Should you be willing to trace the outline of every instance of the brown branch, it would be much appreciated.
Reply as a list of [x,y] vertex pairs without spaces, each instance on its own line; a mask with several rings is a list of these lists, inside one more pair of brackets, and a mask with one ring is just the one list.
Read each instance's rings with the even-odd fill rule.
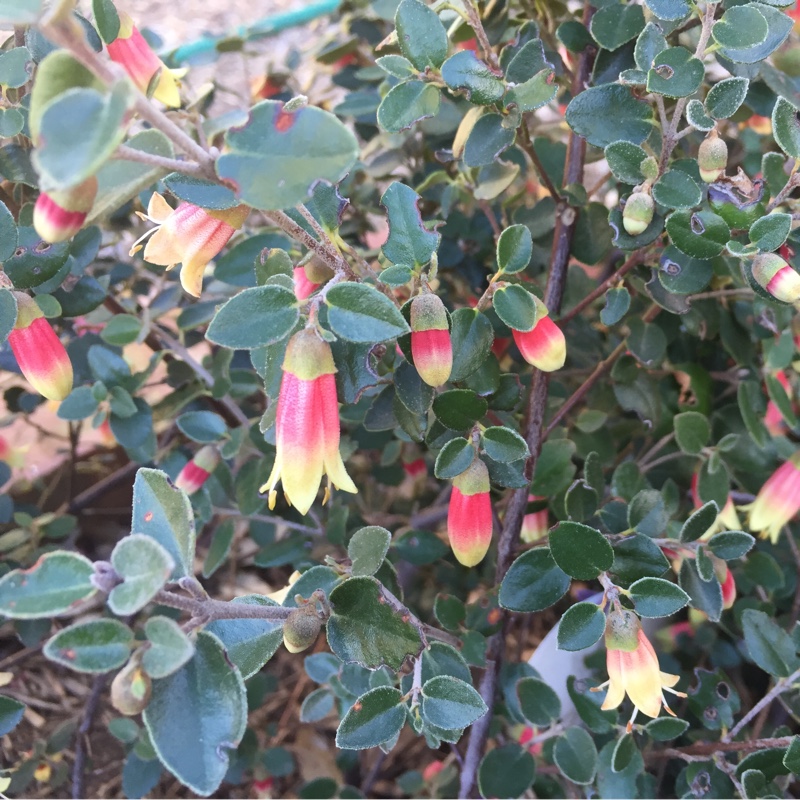
[[108,672],[95,677],[82,717],[81,723],[76,733],[74,752],[74,759],[72,777],[72,798],[86,798],[85,781],[86,742],[99,706],[100,700],[108,679]]
[[160,590],[155,597],[153,601],[159,604],[184,611],[189,613],[192,619],[207,622],[212,620],[231,619],[260,619],[272,621],[284,621],[294,609],[280,606],[261,606],[227,602],[210,598],[189,597],[166,590]]
[[763,749],[767,749],[787,747],[793,742],[795,736],[760,739],[729,742],[700,742],[680,748],[667,748],[659,750],[651,751],[646,755],[647,760],[658,760],[668,758],[681,758],[685,760],[705,759],[719,753],[741,752],[748,753]]
[[[478,767],[484,752],[494,708],[498,676],[502,665],[506,633],[510,622],[510,616],[503,611],[504,621],[502,630],[489,638],[486,653],[486,668],[480,684],[480,693],[489,710],[472,727],[460,779],[459,798],[471,797]],[[558,210],[549,272],[544,301],[551,313],[559,313],[566,281],[567,271],[577,218],[576,210],[562,202]],[[506,511],[503,528],[499,537],[495,581],[499,586],[511,565],[517,548],[528,499],[528,486],[513,492]],[[533,377],[529,401],[525,436],[530,453],[525,475],[530,479],[545,438],[544,422],[550,374],[536,370]],[[586,141],[571,131],[568,145],[565,173],[565,184],[582,183],[586,148]],[[581,54],[572,84],[572,95],[576,96],[583,90],[590,77],[595,53],[588,48]],[[589,0],[584,0],[583,23],[588,26],[593,12]]]
[[557,189],[547,172],[538,155],[535,150],[528,126],[526,117],[518,130],[519,131],[518,144],[530,158],[538,179],[545,187],[549,193],[557,202],[562,200],[561,192]]

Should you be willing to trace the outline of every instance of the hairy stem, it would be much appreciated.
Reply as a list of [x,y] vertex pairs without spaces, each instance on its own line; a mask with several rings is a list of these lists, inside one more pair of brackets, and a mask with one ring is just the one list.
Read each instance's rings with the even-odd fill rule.
[[113,155],[113,159],[131,161],[182,173],[188,175],[201,178],[205,177],[205,170],[198,162],[164,157],[124,145],[119,145]]

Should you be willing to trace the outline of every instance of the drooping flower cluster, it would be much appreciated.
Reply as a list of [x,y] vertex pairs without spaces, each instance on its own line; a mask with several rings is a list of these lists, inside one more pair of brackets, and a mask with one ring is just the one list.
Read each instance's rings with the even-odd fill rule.
[[312,328],[307,328],[293,335],[288,344],[283,365],[283,374],[277,403],[276,424],[276,455],[272,472],[260,491],[269,493],[269,508],[274,508],[277,495],[275,487],[281,480],[287,501],[303,515],[308,512],[316,497],[323,475],[327,474],[329,483],[341,490],[353,493],[358,491],[346,470],[339,451],[340,435],[339,411],[335,377],[336,370],[330,346],[320,338]]

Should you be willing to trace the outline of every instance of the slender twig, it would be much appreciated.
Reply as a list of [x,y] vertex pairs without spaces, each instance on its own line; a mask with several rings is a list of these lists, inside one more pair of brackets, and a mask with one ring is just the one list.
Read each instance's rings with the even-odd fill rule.
[[773,210],[788,198],[792,191],[800,185],[800,173],[796,173],[791,176],[787,183],[770,202],[767,207],[767,212],[771,212]]
[[205,622],[224,619],[259,619],[275,621],[284,621],[294,609],[280,606],[262,606],[216,600],[211,598],[203,599],[181,595],[168,590],[160,590],[153,600],[158,604],[188,612],[193,620],[201,620]]
[[164,157],[124,145],[119,145],[113,155],[113,159],[132,161],[162,168],[171,172],[177,172],[202,178],[207,174],[204,168],[195,161],[186,160]]
[[477,7],[472,0],[462,0],[463,5],[470,25],[475,33],[484,55],[491,69],[501,75],[501,69],[499,61],[489,41]]
[[265,218],[281,229],[294,239],[317,254],[334,272],[346,272],[350,277],[355,277],[349,265],[340,253],[323,241],[318,240],[282,211],[264,212]]
[[644,474],[658,466],[678,459],[682,457],[689,457],[690,454],[679,451],[675,451],[655,459],[646,464],[640,466],[641,473]]
[[[486,653],[486,667],[478,690],[487,706],[487,712],[472,727],[460,779],[459,798],[471,797],[479,764],[483,756],[493,714],[498,677],[503,661],[505,638],[510,622],[509,616],[504,613],[502,629],[488,639]],[[574,209],[561,202],[558,211],[544,302],[552,314],[559,313],[564,291],[571,248],[577,217]],[[499,586],[513,562],[527,505],[528,485],[513,492],[506,510],[503,527],[499,537],[495,577],[495,583]],[[537,370],[533,376],[528,404],[525,437],[531,455],[525,469],[529,480],[546,436],[544,421],[550,374]],[[585,161],[586,141],[571,131],[568,145],[565,170],[565,184],[581,183]],[[595,53],[588,47],[580,56],[571,87],[573,96],[582,92],[589,79]],[[589,0],[584,0],[582,22],[588,26],[593,10]]]
[[542,183],[549,193],[556,201],[560,201],[562,198],[561,192],[557,189],[547,172],[538,155],[535,150],[528,125],[529,118],[527,114],[523,119],[523,123],[519,128],[518,144],[530,158],[535,172],[540,183]]
[[764,749],[783,748],[788,747],[794,740],[795,736],[776,738],[756,739],[728,742],[724,741],[714,742],[700,742],[680,748],[667,748],[648,752],[646,756],[647,760],[658,760],[666,758],[680,758],[688,761],[693,760],[705,760],[718,753],[741,752],[748,753]]
[[723,737],[722,742],[726,743],[731,742],[734,738],[762,709],[771,704],[774,699],[784,692],[792,688],[794,683],[800,680],[800,668],[787,677],[779,679],[771,690],[743,716],[741,720]]
[[236,517],[250,521],[263,522],[276,525],[280,525],[289,529],[317,536],[325,532],[322,528],[309,526],[287,520],[280,517],[261,514],[244,514],[240,511],[233,509],[229,509],[214,507],[213,512],[214,514],[225,517]]
[[87,797],[85,786],[86,741],[91,730],[95,716],[97,712],[102,694],[108,680],[108,674],[104,673],[96,677],[93,682],[91,691],[84,709],[80,725],[76,733],[74,751],[74,759],[72,777],[72,797],[77,799]]

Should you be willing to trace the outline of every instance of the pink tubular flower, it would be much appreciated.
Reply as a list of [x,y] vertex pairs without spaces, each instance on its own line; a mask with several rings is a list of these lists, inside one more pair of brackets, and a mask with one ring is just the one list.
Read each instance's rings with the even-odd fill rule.
[[742,508],[749,513],[749,528],[753,532],[776,543],[784,526],[800,511],[800,451],[797,451],[790,459],[777,468],[762,486],[753,503]]
[[192,495],[203,486],[220,461],[220,456],[217,448],[212,445],[206,445],[199,450],[191,460],[187,462],[175,480],[175,486],[185,491],[188,495]]
[[268,480],[259,491],[269,491],[269,506],[274,509],[277,494],[274,486],[281,480],[287,501],[303,515],[308,512],[316,497],[323,475],[328,474],[328,484],[347,492],[357,493],[357,489],[347,472],[339,452],[340,432],[339,410],[335,379],[336,369],[330,347],[313,329],[307,328],[297,333],[290,339],[283,364],[283,373],[277,405],[276,423],[276,453],[274,465]]
[[36,391],[47,399],[61,401],[71,392],[73,383],[73,368],[66,350],[34,300],[24,293],[14,292],[18,306],[18,314],[15,327],[9,335],[8,340],[22,374]]
[[[545,504],[544,508],[525,515],[521,531],[521,538],[524,543],[532,543],[538,541],[548,534],[549,528],[548,508]],[[547,501],[546,497],[529,494],[528,498],[528,502]]]
[[183,71],[172,71],[168,69],[146,41],[129,16],[119,10],[120,26],[118,38],[106,46],[111,59],[122,66],[140,91],[146,94],[153,80],[158,73],[158,80],[152,96],[170,108],[178,108],[181,104],[178,77]]
[[774,253],[762,253],[755,257],[752,264],[752,274],[755,281],[767,292],[778,300],[786,303],[795,304],[800,300],[800,274],[780,256]]
[[449,503],[447,528],[451,547],[456,558],[462,565],[469,567],[477,565],[484,557],[491,543],[493,524],[490,494],[490,483],[488,469],[482,461],[475,459],[468,469],[453,479],[453,487]]
[[92,176],[80,184],[67,189],[41,193],[35,203],[33,215],[33,224],[36,231],[47,243],[56,243],[70,239],[82,228],[95,200],[98,185],[96,177]]
[[605,640],[607,651],[607,665],[609,680],[595,690],[608,687],[608,692],[602,706],[603,710],[618,708],[627,693],[634,705],[634,711],[626,730],[631,731],[634,719],[639,711],[652,718],[658,717],[662,705],[671,716],[675,716],[667,704],[663,694],[664,689],[680,696],[686,696],[671,689],[678,681],[679,676],[661,672],[655,651],[643,631],[638,617],[632,611],[614,610],[609,613],[606,625]]
[[449,327],[446,310],[440,298],[432,292],[416,296],[412,301],[410,310],[411,330],[411,349],[415,368],[424,382],[430,386],[437,387],[445,384],[451,375],[453,356]]
[[320,284],[316,284],[309,280],[304,266],[298,266],[293,269],[294,290],[297,300],[301,301],[307,298],[318,288]]
[[[774,402],[771,399],[768,403],[764,419],[765,426],[769,432],[773,437],[783,434],[787,428],[785,421],[781,412]],[[792,398],[793,391],[788,379],[784,371],[780,370],[774,374],[775,379],[779,382],[789,398]]]
[[241,228],[250,210],[248,206],[242,205],[226,210],[208,210],[183,201],[174,210],[159,193],[153,193],[149,202],[147,214],[138,213],[141,218],[156,223],[156,227],[144,234],[131,248],[130,255],[138,251],[144,238],[151,237],[144,248],[144,259],[150,263],[171,268],[180,263],[182,267],[180,277],[184,290],[196,297],[200,296],[204,270],[209,261],[216,257],[237,229]]
[[512,330],[514,340],[526,362],[543,371],[550,372],[560,369],[564,365],[566,357],[566,344],[564,335],[560,328],[552,321],[544,304],[535,297],[537,308],[537,321],[532,330],[528,331]]

